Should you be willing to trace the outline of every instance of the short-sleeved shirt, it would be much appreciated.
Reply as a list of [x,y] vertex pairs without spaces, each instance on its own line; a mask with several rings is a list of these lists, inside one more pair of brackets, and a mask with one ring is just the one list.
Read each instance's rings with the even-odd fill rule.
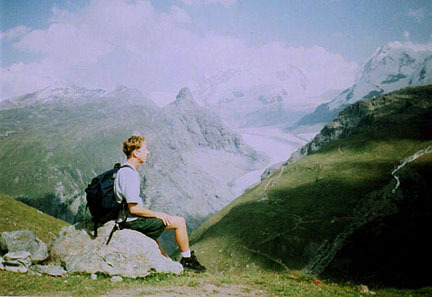
[[[120,169],[117,173],[114,183],[114,191],[116,198],[119,203],[124,199],[128,203],[136,203],[141,206],[143,206],[143,200],[140,195],[140,191],[141,177],[139,173],[133,165],[127,162],[126,162],[121,165],[123,166],[127,166]],[[120,216],[120,220],[123,222],[127,215],[127,222],[136,220],[139,217],[130,213],[127,206]]]

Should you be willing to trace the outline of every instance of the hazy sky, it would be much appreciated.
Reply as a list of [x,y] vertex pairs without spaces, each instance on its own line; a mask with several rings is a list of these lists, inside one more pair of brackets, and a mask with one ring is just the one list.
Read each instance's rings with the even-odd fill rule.
[[331,89],[348,87],[354,78],[356,69],[381,46],[393,41],[420,43],[430,43],[432,39],[432,1],[386,0],[214,0],[160,0],[156,1],[102,0],[0,0],[1,48],[0,98],[4,98],[24,94],[60,81],[87,87],[111,89],[118,85],[124,85],[136,88],[158,100],[166,101],[182,87],[192,85],[204,77],[232,69],[254,69],[253,73],[263,73],[261,80],[265,83],[270,69],[282,70],[294,66],[310,76],[312,90],[309,95]]

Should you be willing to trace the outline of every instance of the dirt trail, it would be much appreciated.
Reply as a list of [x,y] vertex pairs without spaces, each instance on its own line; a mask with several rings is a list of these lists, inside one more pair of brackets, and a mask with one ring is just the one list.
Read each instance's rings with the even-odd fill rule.
[[146,286],[141,288],[121,290],[119,289],[112,290],[101,297],[126,296],[128,297],[137,296],[173,297],[185,296],[192,297],[205,297],[209,296],[214,297],[237,296],[239,297],[256,296],[274,296],[274,295],[266,291],[248,287],[245,285],[225,284],[217,286],[212,284],[206,284],[192,287],[188,286],[170,286],[166,287],[152,286]]

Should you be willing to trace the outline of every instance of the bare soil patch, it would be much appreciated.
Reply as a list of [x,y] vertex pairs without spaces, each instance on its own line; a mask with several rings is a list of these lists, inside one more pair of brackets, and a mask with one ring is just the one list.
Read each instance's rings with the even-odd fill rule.
[[145,296],[168,297],[177,297],[181,296],[196,297],[210,296],[214,297],[237,296],[241,297],[252,296],[275,296],[264,290],[249,287],[245,285],[228,284],[218,285],[218,286],[211,284],[202,284],[204,285],[192,286],[170,286],[166,287],[152,286],[150,287],[146,286],[141,288],[121,290],[117,289],[109,291],[104,297],[121,296],[126,296],[130,297],[135,296]]

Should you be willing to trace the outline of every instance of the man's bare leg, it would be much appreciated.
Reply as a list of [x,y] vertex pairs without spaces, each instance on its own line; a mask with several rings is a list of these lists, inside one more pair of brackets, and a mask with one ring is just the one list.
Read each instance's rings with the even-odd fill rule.
[[194,254],[194,252],[190,251],[189,246],[189,241],[185,219],[183,217],[179,217],[175,216],[176,217],[170,217],[170,224],[166,228],[166,230],[174,229],[176,241],[181,253],[182,259],[181,257],[180,263],[185,270],[191,270],[195,272],[205,272],[206,268],[198,262],[197,258]]
[[171,224],[166,227],[166,230],[169,230],[174,229],[175,237],[178,246],[180,250],[180,252],[185,252],[189,250],[189,241],[187,231],[186,223],[184,218],[182,217],[176,216],[172,216],[170,219]]
[[170,258],[162,248],[158,240],[156,240],[157,243],[162,255],[168,258]]

